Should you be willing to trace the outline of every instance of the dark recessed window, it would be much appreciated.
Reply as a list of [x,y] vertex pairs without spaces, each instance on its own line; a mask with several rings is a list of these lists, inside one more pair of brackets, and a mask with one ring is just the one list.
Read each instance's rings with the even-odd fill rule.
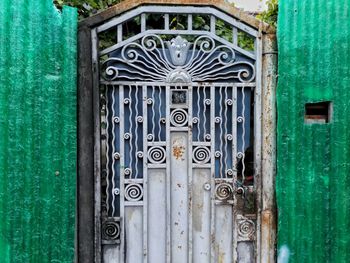
[[181,90],[179,91],[172,91],[172,104],[186,104],[187,102],[187,91]]
[[323,124],[328,123],[331,121],[331,117],[332,107],[331,102],[327,101],[328,102],[310,103],[305,104],[305,123],[309,123],[310,124],[314,123]]

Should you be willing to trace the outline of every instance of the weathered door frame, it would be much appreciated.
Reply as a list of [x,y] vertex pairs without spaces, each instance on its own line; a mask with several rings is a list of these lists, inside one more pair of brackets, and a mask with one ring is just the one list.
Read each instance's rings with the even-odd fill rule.
[[99,185],[100,171],[100,98],[99,90],[92,88],[98,85],[98,80],[94,79],[93,73],[98,67],[92,60],[92,33],[91,29],[116,16],[141,5],[162,4],[172,5],[213,6],[249,25],[259,30],[262,41],[262,91],[261,150],[261,171],[262,175],[261,180],[262,185],[260,214],[261,220],[260,238],[261,242],[260,252],[261,258],[260,263],[275,262],[275,239],[276,235],[274,185],[276,160],[275,155],[276,112],[275,107],[276,69],[277,55],[276,50],[275,29],[220,0],[210,1],[201,1],[191,0],[186,2],[179,0],[147,0],[149,1],[141,0],[137,1],[125,1],[105,11],[80,22],[79,27],[79,76],[78,99],[78,171],[77,194],[77,240],[76,253],[78,262],[100,262],[101,256],[98,249],[100,239],[98,229],[94,229],[101,219],[95,214],[95,206],[101,202],[95,198],[95,186]]

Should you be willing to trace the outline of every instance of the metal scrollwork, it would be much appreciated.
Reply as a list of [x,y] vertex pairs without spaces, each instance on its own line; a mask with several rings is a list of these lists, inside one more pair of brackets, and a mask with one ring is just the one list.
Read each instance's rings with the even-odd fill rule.
[[143,188],[141,184],[131,183],[133,184],[126,184],[125,189],[125,199],[126,201],[135,202],[142,200],[143,196]]
[[153,146],[155,147],[151,147],[148,151],[148,158],[149,162],[153,163],[154,164],[161,164],[165,162],[166,156],[166,152],[164,148],[160,146]]
[[237,122],[239,123],[243,123],[244,121],[244,117],[240,116],[237,118]]
[[237,221],[238,229],[238,237],[240,241],[249,241],[254,239],[255,235],[255,223],[251,220],[240,215]]
[[216,185],[215,193],[216,197],[217,200],[225,202],[230,201],[233,199],[233,187],[231,184],[227,183],[220,183]]
[[119,244],[120,242],[120,222],[119,218],[107,218],[102,224],[102,242],[105,244]]
[[217,158],[219,158],[223,155],[222,154],[220,151],[216,151],[214,155],[216,159]]
[[177,127],[181,127],[186,125],[188,121],[188,116],[187,112],[183,109],[177,109],[173,111],[172,112],[170,117],[170,121],[173,126]]
[[193,159],[195,163],[200,164],[205,164],[209,162],[210,160],[210,150],[206,147],[196,147],[193,151]]
[[206,134],[205,137],[206,142],[207,141],[211,141],[211,135],[210,134]]
[[252,82],[255,78],[255,68],[253,63],[243,60],[238,60],[234,48],[228,45],[219,44],[212,38],[208,36],[199,36],[192,44],[179,35],[170,41],[165,41],[159,36],[154,34],[150,34],[145,36],[141,39],[140,43],[136,42],[128,43],[118,52],[111,54],[109,58],[105,60],[102,67],[104,71],[103,78],[108,81],[118,80],[149,81],[175,83],[182,83],[212,81],[225,81]]
[[132,169],[128,168],[125,168],[124,171],[124,175],[127,176],[131,176],[132,174]]

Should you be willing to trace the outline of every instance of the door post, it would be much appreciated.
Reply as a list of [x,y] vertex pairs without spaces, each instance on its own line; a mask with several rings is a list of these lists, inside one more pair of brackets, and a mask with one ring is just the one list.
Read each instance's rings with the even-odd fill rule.
[[262,185],[261,230],[261,263],[275,263],[276,226],[276,216],[275,193],[276,158],[276,97],[277,75],[277,57],[276,34],[263,34],[262,74],[262,158]]

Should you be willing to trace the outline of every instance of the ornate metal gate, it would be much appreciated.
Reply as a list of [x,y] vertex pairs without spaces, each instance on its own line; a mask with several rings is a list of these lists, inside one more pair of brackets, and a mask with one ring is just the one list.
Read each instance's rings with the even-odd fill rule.
[[95,71],[94,76],[95,89],[99,89],[101,98],[100,115],[97,125],[100,129],[98,159],[100,164],[95,183],[96,246],[102,253],[97,258],[105,262],[155,263],[210,262],[257,262],[259,258],[260,235],[261,147],[261,76],[262,39],[258,30],[212,7],[188,6],[152,6],[139,7],[105,22],[92,30],[92,57]]

